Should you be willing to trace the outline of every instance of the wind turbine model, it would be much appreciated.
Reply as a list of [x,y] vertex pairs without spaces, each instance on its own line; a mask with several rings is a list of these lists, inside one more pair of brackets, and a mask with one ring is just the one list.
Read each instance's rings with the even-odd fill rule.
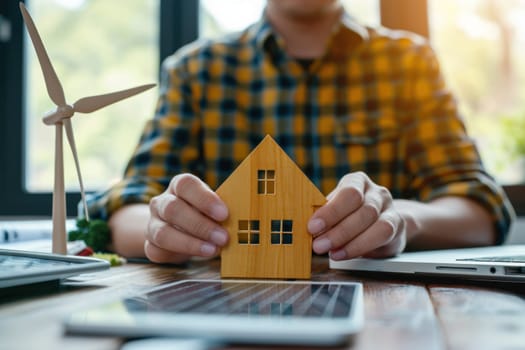
[[73,155],[79,182],[85,218],[89,220],[83,183],[76,148],[71,121],[75,112],[84,113],[90,113],[109,105],[147,90],[155,86],[155,84],[144,85],[121,91],[100,95],[82,98],[77,101],[71,106],[66,103],[64,92],[60,82],[47,53],[35,25],[24,4],[20,1],[19,5],[22,15],[35,49],[43,74],[48,94],[50,98],[57,106],[56,110],[48,112],[43,118],[43,122],[47,125],[55,125],[55,160],[52,217],[53,224],[52,247],[52,253],[67,254],[66,237],[66,217],[63,156],[63,126],[65,127],[67,139]]

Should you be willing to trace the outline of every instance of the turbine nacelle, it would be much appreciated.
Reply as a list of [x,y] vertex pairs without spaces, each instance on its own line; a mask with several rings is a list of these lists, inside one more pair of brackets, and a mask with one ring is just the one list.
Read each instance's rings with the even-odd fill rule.
[[49,125],[54,125],[58,123],[62,122],[63,119],[71,118],[74,115],[75,111],[72,105],[66,105],[64,106],[60,106],[55,109],[48,112],[46,114],[43,118],[43,120],[44,124]]

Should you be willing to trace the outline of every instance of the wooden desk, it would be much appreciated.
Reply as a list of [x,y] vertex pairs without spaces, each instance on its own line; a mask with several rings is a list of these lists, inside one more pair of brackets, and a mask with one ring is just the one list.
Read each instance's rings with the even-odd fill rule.
[[[489,285],[481,286],[395,281],[386,281],[356,277],[344,272],[329,270],[326,258],[313,257],[313,280],[347,280],[364,282],[366,326],[350,349],[405,349],[429,350],[438,349],[478,350],[483,349],[525,349],[525,288],[521,286],[511,290]],[[147,264],[128,264],[99,273],[96,278],[88,276],[79,281],[69,282],[60,288],[23,295],[0,297],[0,349],[21,349],[116,350],[121,346],[122,339],[103,337],[87,337],[64,335],[61,321],[70,313],[91,303],[149,288],[158,284],[179,279],[198,278],[219,278],[219,260],[195,262],[185,268]]]

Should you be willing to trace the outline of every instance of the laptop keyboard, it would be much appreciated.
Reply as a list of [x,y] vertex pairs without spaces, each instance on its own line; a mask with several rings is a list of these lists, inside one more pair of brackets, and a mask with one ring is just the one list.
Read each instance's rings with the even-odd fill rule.
[[490,262],[502,262],[521,263],[525,263],[525,255],[518,255],[514,256],[503,256],[487,257],[467,258],[463,259],[459,259],[457,260],[465,261],[469,261]]

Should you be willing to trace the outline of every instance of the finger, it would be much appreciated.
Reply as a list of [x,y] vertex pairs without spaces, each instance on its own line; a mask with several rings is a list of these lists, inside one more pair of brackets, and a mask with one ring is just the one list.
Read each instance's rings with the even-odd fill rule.
[[161,249],[174,253],[192,256],[212,257],[218,253],[219,248],[215,245],[192,236],[180,230],[157,219],[151,221],[148,228],[147,239],[150,243]]
[[169,186],[171,193],[183,199],[198,210],[217,221],[224,221],[228,216],[228,210],[226,206],[219,196],[215,193],[201,180],[195,176],[190,174],[182,174],[174,177]]
[[364,257],[371,258],[382,258],[391,257],[396,255],[400,253],[405,250],[406,244],[406,228],[407,224],[405,220],[400,217],[398,228],[394,238],[390,242],[371,251],[363,255]]
[[343,260],[362,256],[371,251],[372,251],[389,243],[394,239],[398,231],[400,218],[389,211],[382,214],[379,220],[340,249],[330,251],[330,257],[334,260]]
[[151,241],[146,240],[144,245],[144,249],[146,257],[151,261],[157,263],[174,263],[176,264],[185,262],[189,260],[190,256],[181,254],[177,254],[173,252],[158,247],[150,242]]
[[331,250],[339,248],[343,246],[372,225],[378,220],[383,209],[384,203],[384,199],[379,191],[369,191],[366,195],[363,205],[336,225],[316,238],[313,243],[313,250],[318,254],[323,254]]
[[168,224],[177,228],[181,231],[205,241],[209,241],[215,245],[224,246],[228,240],[228,234],[226,230],[214,221],[204,215],[179,197],[167,193],[153,198],[150,203],[150,209],[152,216],[156,216]]
[[360,207],[364,199],[364,193],[366,189],[367,176],[361,173],[352,173],[344,177],[339,183],[337,187],[333,192],[329,194],[327,203],[316,211],[308,222],[308,231],[315,236],[332,227],[342,220],[355,210]]
[[361,171],[350,173],[342,177],[336,187],[327,197],[328,200],[331,200],[337,193],[341,188],[347,187],[351,187],[353,186],[359,188],[365,188],[367,183],[371,182],[371,181],[367,174]]
[[363,255],[363,257],[376,259],[381,258],[386,258],[394,256],[400,253],[405,249],[406,245],[406,235],[402,234],[397,234],[395,238],[392,241],[385,245],[371,251]]

